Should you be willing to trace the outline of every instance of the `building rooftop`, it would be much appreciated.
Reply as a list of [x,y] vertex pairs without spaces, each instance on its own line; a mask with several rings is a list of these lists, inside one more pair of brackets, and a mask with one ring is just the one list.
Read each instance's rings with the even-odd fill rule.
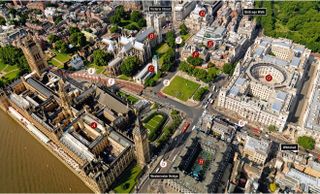
[[268,154],[270,150],[270,142],[267,141],[262,139],[262,140],[257,139],[249,136],[247,136],[247,138],[246,142],[244,146],[244,150],[248,149],[249,150],[255,152],[257,152],[263,155],[268,155]]

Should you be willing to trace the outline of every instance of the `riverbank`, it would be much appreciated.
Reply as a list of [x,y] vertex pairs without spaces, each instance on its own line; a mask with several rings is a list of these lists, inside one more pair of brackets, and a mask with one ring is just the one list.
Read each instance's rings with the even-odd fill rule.
[[49,146],[53,144],[56,146],[57,150],[62,149],[60,148],[52,142],[51,141],[47,144],[42,141],[34,134],[29,130],[25,124],[18,120],[10,111],[6,110],[5,113],[8,115],[20,125],[26,131],[30,134],[44,147],[52,154],[70,170],[74,174],[93,192],[98,193],[100,192],[93,186],[88,182],[86,181],[84,176],[80,174],[82,172],[76,170],[70,166],[67,161],[62,158],[61,157],[58,153],[54,151],[54,146]]

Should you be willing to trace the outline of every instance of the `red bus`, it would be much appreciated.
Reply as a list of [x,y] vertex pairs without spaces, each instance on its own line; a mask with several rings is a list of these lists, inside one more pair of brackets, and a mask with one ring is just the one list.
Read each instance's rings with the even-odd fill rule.
[[190,125],[190,123],[186,121],[182,129],[182,133],[185,133],[188,128]]
[[255,128],[252,130],[254,134],[259,136],[261,132],[261,130],[257,128]]
[[166,98],[167,96],[163,94],[163,93],[159,91],[157,94],[160,98],[161,97]]

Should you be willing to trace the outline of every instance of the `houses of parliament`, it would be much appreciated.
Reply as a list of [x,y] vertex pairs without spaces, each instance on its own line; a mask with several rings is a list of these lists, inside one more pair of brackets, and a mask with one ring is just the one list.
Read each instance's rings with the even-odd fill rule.
[[[107,89],[103,89],[96,85],[86,82],[79,82],[73,79],[60,74],[49,68],[43,52],[37,41],[28,36],[16,43],[23,51],[31,70],[31,73],[23,76],[4,88],[1,92],[0,101],[1,108],[10,114],[21,115],[16,122],[22,122],[29,127],[31,126],[41,138],[47,138],[45,142],[46,146],[53,145],[64,152],[73,162],[73,166],[81,179],[95,192],[106,192],[110,190],[113,183],[133,161],[137,161],[141,168],[144,168],[150,159],[150,152],[146,129],[142,125],[137,112],[131,108],[115,95]],[[128,127],[133,128],[132,134],[126,132],[130,129]]]

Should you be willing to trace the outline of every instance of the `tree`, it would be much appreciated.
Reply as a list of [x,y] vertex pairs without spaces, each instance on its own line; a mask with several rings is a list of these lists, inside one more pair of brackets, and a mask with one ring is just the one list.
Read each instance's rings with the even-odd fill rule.
[[111,34],[112,33],[116,33],[121,32],[121,29],[117,26],[119,25],[113,25],[110,29]]
[[123,5],[119,5],[121,6],[116,7],[115,11],[115,15],[117,15],[121,17],[122,16],[124,16],[125,12]]
[[188,75],[192,75],[193,73],[194,67],[187,63],[187,62],[184,61],[180,63],[179,66],[179,70],[183,71],[188,73]]
[[121,16],[118,15],[114,15],[110,17],[110,22],[113,24],[119,24],[121,21]]
[[272,132],[276,132],[277,131],[277,127],[274,125],[269,125],[268,128],[269,131]]
[[9,65],[16,65],[19,67],[20,71],[21,72],[26,73],[29,69],[29,65],[28,67],[27,62],[24,55],[23,54],[22,50],[17,48],[10,45],[8,45],[4,47],[0,47],[0,58],[1,62],[2,62]]
[[138,11],[132,11],[130,15],[130,20],[134,22],[138,22],[141,17],[142,19],[142,16],[140,12]]
[[169,31],[168,33],[167,31],[165,43],[166,42],[172,49],[175,45],[175,36],[173,31]]
[[161,67],[161,70],[164,72],[170,71],[173,66],[175,57],[174,55],[175,55],[174,51],[171,47],[164,55],[163,58],[163,63]]
[[219,73],[220,75],[220,70],[214,67],[212,67],[208,69],[208,75],[211,80],[210,81],[214,80],[217,76]]
[[67,53],[68,51],[68,46],[64,41],[60,40],[59,40],[55,42],[55,49],[59,51],[61,53]]
[[152,78],[154,77],[150,77],[145,80],[145,84],[143,85],[147,86],[152,87],[156,85],[156,81]]
[[208,82],[209,82],[207,78],[208,76],[208,72],[206,70],[202,69],[195,68],[193,72],[193,75],[198,79],[202,81],[207,83]]
[[103,66],[107,65],[107,63],[113,59],[113,54],[109,53],[106,52],[100,49],[93,51],[93,58],[95,65],[99,66]]
[[185,35],[188,34],[188,28],[187,27],[184,23],[180,25],[179,30],[180,28],[180,33],[181,35]]
[[308,136],[300,136],[299,138],[298,136],[298,141],[296,142],[300,145],[298,146],[301,146],[306,149],[313,150],[315,145],[315,141],[312,137]]
[[139,30],[139,28],[133,23],[130,24],[125,26],[126,29],[131,30]]
[[55,18],[54,21],[55,24],[59,24],[63,19],[62,16],[59,16]]
[[76,27],[70,27],[69,30],[70,34],[72,34],[80,32],[80,29]]
[[195,93],[194,92],[193,99],[197,101],[201,101],[204,95],[208,90],[207,88],[203,87],[199,88]]
[[6,20],[2,17],[0,15],[0,25],[5,25],[6,24]]
[[203,62],[204,60],[203,59],[199,57],[194,57],[190,56],[187,58],[187,62],[194,66],[200,66]]
[[139,19],[137,23],[140,28],[147,26],[146,25],[146,20],[144,18],[140,18],[142,19]]
[[50,34],[48,37],[48,41],[50,44],[54,43],[59,40],[59,37],[54,34]]
[[75,32],[71,34],[69,40],[71,44],[75,46],[79,46],[81,47],[85,46],[87,42],[86,39],[85,35],[83,33],[79,32]]
[[223,71],[225,74],[232,75],[235,67],[235,65],[229,63],[225,63],[227,64],[224,64],[223,69]]
[[128,56],[122,63],[120,66],[120,69],[123,74],[127,76],[131,76],[135,74],[137,71],[137,70],[140,66],[140,62],[138,58],[139,57],[133,56]]

